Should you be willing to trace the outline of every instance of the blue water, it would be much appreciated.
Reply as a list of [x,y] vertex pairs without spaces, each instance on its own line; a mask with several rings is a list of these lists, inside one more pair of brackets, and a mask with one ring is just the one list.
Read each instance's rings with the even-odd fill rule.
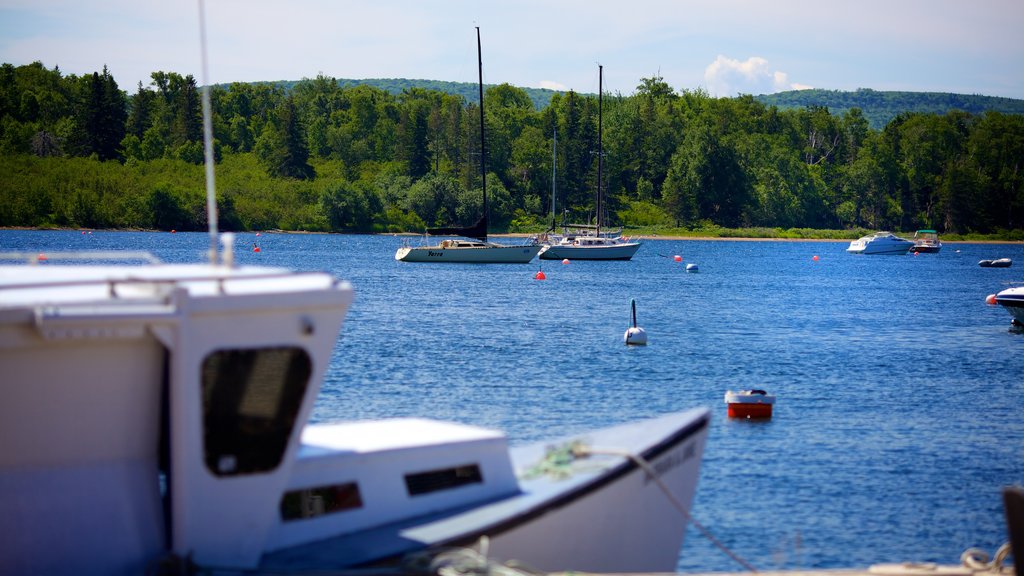
[[[330,271],[352,282],[356,292],[314,418],[319,421],[417,415],[501,428],[518,444],[696,406],[709,406],[714,414],[693,515],[727,546],[759,569],[844,568],[905,561],[956,563],[962,550],[975,545],[991,552],[1007,539],[1000,488],[1024,482],[1024,333],[1010,329],[1008,313],[984,302],[986,296],[1024,279],[1024,245],[947,244],[939,255],[889,257],[846,255],[844,242],[793,242],[648,241],[632,261],[489,265],[405,264],[392,259],[400,238],[328,235],[241,234],[238,262]],[[0,231],[0,251],[104,249],[147,250],[169,262],[201,260],[209,242],[204,234]],[[757,387],[777,395],[774,419],[760,423],[725,419],[724,391]],[[683,572],[741,570],[691,527],[677,568]],[[632,297],[637,301],[639,323],[649,335],[649,347],[627,348],[622,342]],[[1015,268],[978,268],[977,260],[1012,257]],[[683,263],[698,263],[701,272],[686,274]],[[548,280],[532,279],[541,265]]]

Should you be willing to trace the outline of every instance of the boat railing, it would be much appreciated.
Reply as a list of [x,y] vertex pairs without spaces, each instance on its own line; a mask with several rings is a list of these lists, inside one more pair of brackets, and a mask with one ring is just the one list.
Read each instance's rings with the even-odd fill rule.
[[[117,290],[121,288],[140,287],[165,287],[167,294],[174,285],[212,283],[215,287],[218,294],[226,294],[225,285],[268,280],[291,280],[325,276],[323,272],[311,272],[274,271],[276,272],[236,274],[229,275],[221,274],[179,276],[172,278],[148,278],[138,277],[78,279],[62,281],[58,280],[15,282],[0,282],[0,291],[55,289],[101,287],[106,287],[106,292],[110,299],[129,298]],[[346,283],[342,280],[332,277],[328,288],[334,289]],[[159,294],[155,288],[152,294]],[[134,293],[136,300],[139,293]]]
[[12,252],[0,252],[0,261],[19,261],[32,265],[50,261],[78,261],[127,262],[140,261],[150,264],[162,264],[161,260],[151,253],[144,251],[94,251],[92,252],[54,252],[46,253]]

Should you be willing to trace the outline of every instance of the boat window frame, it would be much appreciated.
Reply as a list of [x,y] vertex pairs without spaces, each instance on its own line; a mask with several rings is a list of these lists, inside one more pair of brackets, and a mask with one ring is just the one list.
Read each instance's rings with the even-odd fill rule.
[[279,467],[294,431],[312,375],[312,358],[303,347],[289,345],[248,348],[223,348],[214,350],[205,356],[200,367],[200,388],[202,411],[203,458],[208,470],[217,477],[227,477],[271,472]]

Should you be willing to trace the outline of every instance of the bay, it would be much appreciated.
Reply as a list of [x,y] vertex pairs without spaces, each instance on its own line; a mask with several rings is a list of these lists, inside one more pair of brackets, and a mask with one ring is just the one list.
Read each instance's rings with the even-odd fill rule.
[[[962,550],[975,545],[991,552],[1007,539],[1000,494],[1003,486],[1024,483],[1024,333],[1010,329],[1008,313],[984,302],[986,296],[1024,279],[1024,244],[947,244],[940,254],[896,257],[848,255],[842,242],[647,241],[632,261],[488,265],[406,264],[392,259],[401,237],[248,233],[237,235],[237,262],[331,272],[352,282],[357,296],[345,322],[313,419],[318,422],[408,416],[435,417],[503,429],[514,445],[697,406],[710,406],[714,415],[692,514],[724,544],[759,569],[844,568],[905,561],[956,563]],[[210,241],[200,233],[40,231],[2,230],[0,251],[147,250],[167,262],[201,262]],[[774,418],[766,423],[726,419],[724,391],[760,387],[777,396]],[[677,569],[682,572],[737,571],[741,569],[691,527]],[[647,347],[623,346],[631,298],[650,340]],[[1015,268],[978,268],[978,259],[1013,258]],[[699,273],[686,273],[684,263],[697,263]],[[540,267],[548,279],[533,279]]]

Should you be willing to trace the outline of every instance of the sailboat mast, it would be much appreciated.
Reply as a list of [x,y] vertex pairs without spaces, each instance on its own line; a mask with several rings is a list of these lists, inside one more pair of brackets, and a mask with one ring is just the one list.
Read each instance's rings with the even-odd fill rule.
[[486,153],[486,149],[484,133],[484,96],[482,76],[482,54],[480,36],[480,28],[476,26],[478,49],[479,104],[480,122],[480,144],[481,148],[480,159],[480,165],[482,182],[483,198],[483,218],[488,219],[488,207],[486,187],[486,170],[485,165]]
[[552,222],[551,227],[554,231],[556,224],[556,189],[557,167],[557,127],[554,128],[553,135],[552,169],[552,200],[551,204],[552,214]]
[[602,116],[603,106],[603,66],[599,64],[599,134],[598,167],[596,213],[597,236],[600,237],[600,232],[602,221],[603,208],[602,203],[602,186],[603,164],[603,120]]

